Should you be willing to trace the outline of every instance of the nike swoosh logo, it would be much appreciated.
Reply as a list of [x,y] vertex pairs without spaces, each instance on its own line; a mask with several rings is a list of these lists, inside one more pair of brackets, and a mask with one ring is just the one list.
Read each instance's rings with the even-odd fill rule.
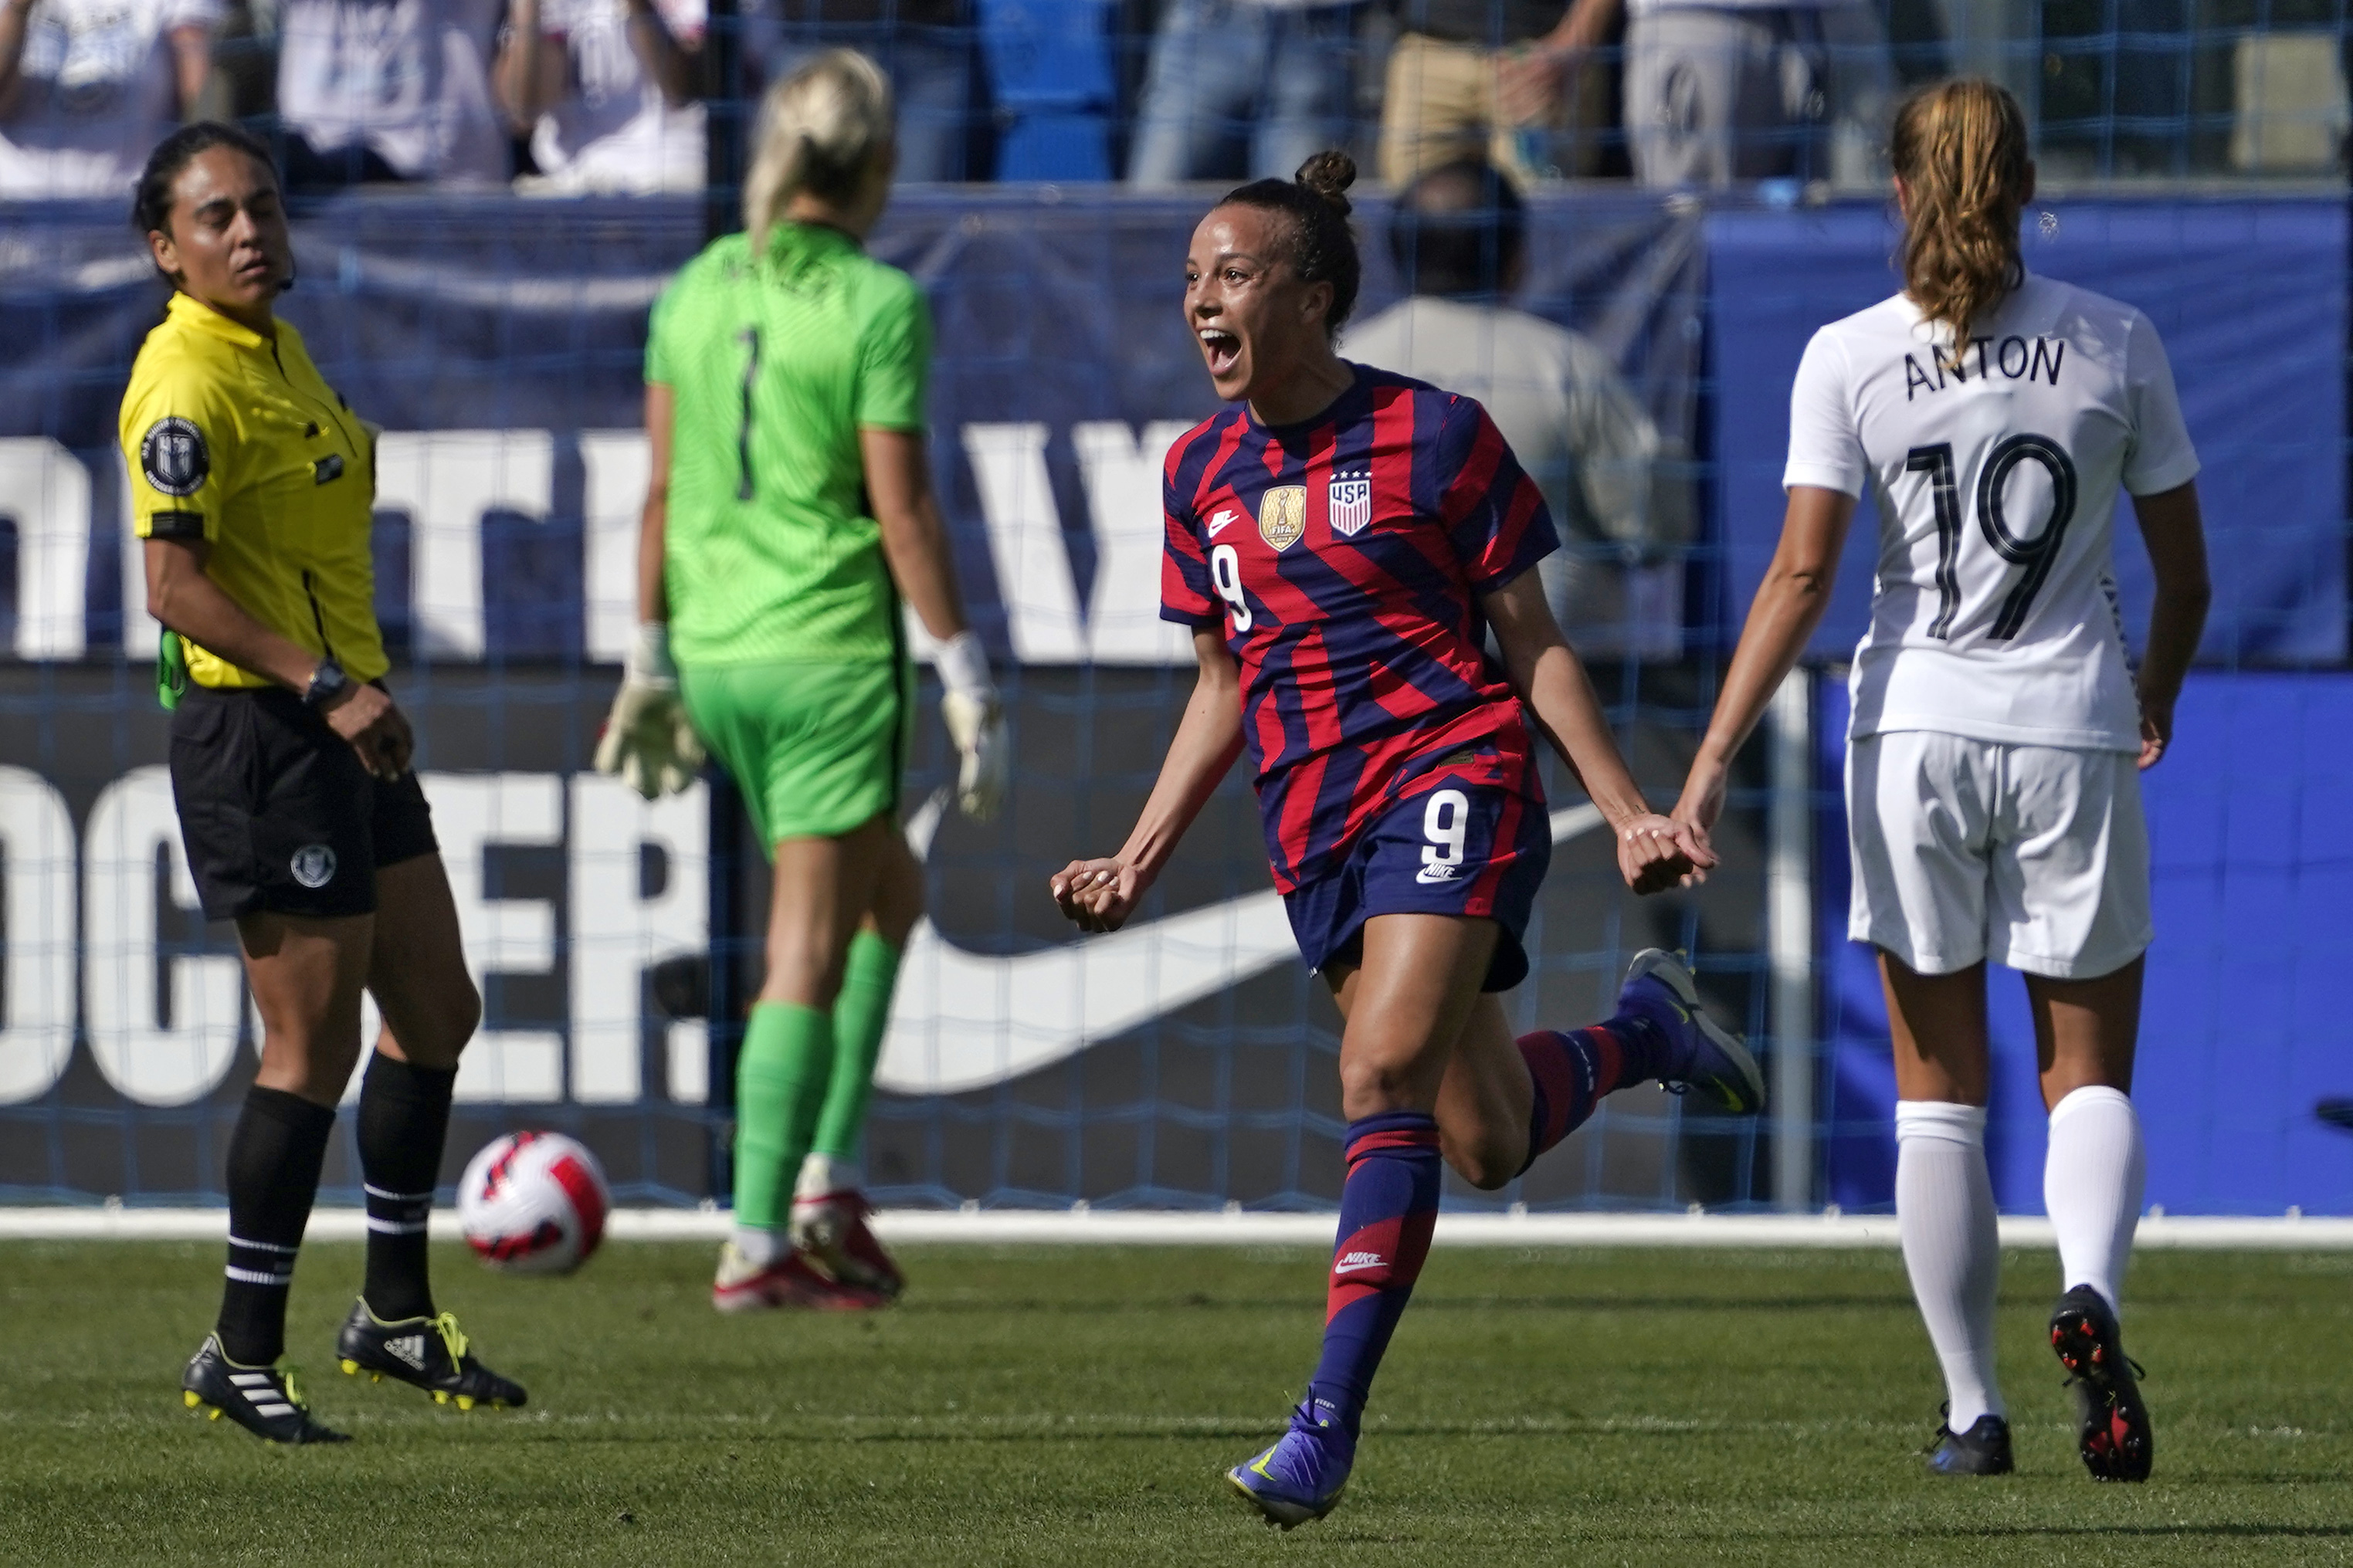
[[1219,512],[1207,526],[1207,534],[1213,538],[1227,526],[1236,520],[1238,514],[1230,510]]
[[[1001,956],[971,952],[945,940],[927,917],[917,924],[902,956],[892,1018],[874,1076],[877,1088],[902,1095],[960,1093],[1003,1083],[1049,1067],[1298,957],[1295,941],[1279,894],[1271,889],[1033,952]],[[945,787],[932,795],[907,826],[906,839],[919,859],[925,855],[951,797]],[[1550,814],[1553,842],[1561,845],[1602,825],[1598,808],[1588,804]]]
[[1345,1263],[1335,1265],[1332,1270],[1335,1274],[1341,1274],[1384,1266],[1387,1260],[1376,1258],[1367,1261]]

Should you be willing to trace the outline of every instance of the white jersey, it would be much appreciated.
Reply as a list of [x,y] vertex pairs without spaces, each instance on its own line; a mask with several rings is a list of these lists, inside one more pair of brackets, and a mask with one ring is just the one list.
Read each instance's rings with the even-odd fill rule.
[[0,122],[0,198],[100,197],[128,199],[152,148],[178,123],[180,105],[170,36],[185,27],[213,31],[221,16],[221,0],[37,0],[26,20],[18,100],[11,114]]
[[2153,495],[2186,484],[2200,468],[2180,415],[2169,366],[2154,328],[2138,310],[2069,284],[2031,277],[1955,353],[1948,328],[1931,328],[1903,294],[1819,330],[1807,349],[1793,387],[1790,449],[1784,485],[1832,489],[1859,498],[1868,484],[1879,510],[1881,537],[1871,626],[1857,649],[1852,674],[1852,737],[1920,729],[1996,742],[2094,750],[2137,751],[2138,710],[2125,655],[2112,573],[2112,531],[2118,489]]

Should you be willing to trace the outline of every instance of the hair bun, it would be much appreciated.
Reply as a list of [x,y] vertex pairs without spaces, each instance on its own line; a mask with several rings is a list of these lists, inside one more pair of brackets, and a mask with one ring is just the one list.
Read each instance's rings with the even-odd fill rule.
[[1351,205],[1344,193],[1354,184],[1357,174],[1356,164],[1345,151],[1329,149],[1314,154],[1302,164],[1294,175],[1294,182],[1345,216],[1350,212]]

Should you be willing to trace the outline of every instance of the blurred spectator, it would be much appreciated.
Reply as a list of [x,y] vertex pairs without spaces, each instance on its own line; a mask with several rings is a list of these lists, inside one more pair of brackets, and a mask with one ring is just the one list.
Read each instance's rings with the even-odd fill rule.
[[538,175],[521,183],[529,190],[551,194],[698,190],[706,179],[703,109],[693,99],[706,14],[703,0],[512,0],[505,39],[495,69],[498,94],[517,125],[528,132]]
[[219,0],[0,0],[0,197],[129,197],[152,148],[194,106],[208,74],[210,37],[221,16]]
[[1350,142],[1358,26],[1367,7],[1361,0],[1171,0],[1155,37],[1130,158],[1130,179],[1140,185],[1162,185],[1199,179],[1288,178],[1315,152]]
[[1724,186],[1736,180],[1782,178],[1859,185],[1876,182],[1883,168],[1882,148],[1893,90],[1893,68],[1876,9],[1865,0],[1784,0],[1775,5],[1737,1],[1630,0],[1625,58],[1625,120],[1636,179],[1650,186]]
[[508,128],[492,100],[489,72],[504,0],[284,0],[280,17],[278,107],[285,131],[283,159],[289,187],[315,190],[368,181],[504,182],[509,173]]
[[212,34],[211,70],[196,109],[186,118],[241,123],[275,114],[280,0],[224,0],[221,20]]
[[1568,123],[1592,125],[1608,102],[1608,77],[1593,52],[1608,40],[1620,17],[1619,0],[1407,0],[1388,68],[1379,146],[1379,169],[1384,181],[1400,187],[1438,166],[1482,156],[1522,183],[1556,173],[1589,173],[1584,166],[1556,171],[1555,137]]
[[1411,296],[1346,332],[1341,350],[1346,358],[1416,377],[1482,402],[1546,498],[1564,542],[1539,568],[1553,611],[1579,648],[1597,653],[1673,657],[1679,650],[1682,564],[1674,553],[1690,537],[1691,507],[1679,444],[1665,440],[1606,352],[1576,332],[1502,303],[1520,283],[1525,240],[1524,207],[1511,183],[1484,163],[1465,160],[1425,174],[1401,195],[1389,223],[1390,249]]
[[965,0],[740,0],[746,80],[742,92],[746,103],[756,103],[766,82],[781,79],[820,53],[837,47],[857,49],[881,65],[891,80],[898,120],[897,181],[907,182],[960,181],[969,177],[970,125],[981,111],[974,26]]

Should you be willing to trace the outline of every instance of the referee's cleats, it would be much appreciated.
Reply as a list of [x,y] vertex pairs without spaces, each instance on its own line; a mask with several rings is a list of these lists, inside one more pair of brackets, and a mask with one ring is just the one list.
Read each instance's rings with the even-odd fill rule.
[[2049,1330],[2055,1353],[2071,1375],[2068,1386],[2075,1398],[2080,1453],[2089,1472],[2095,1480],[2138,1482],[2148,1478],[2154,1455],[2150,1418],[2137,1384],[2141,1369],[2123,1352],[2120,1328],[2109,1304],[2093,1286],[2078,1285],[2063,1294],[2054,1309]]
[[375,1317],[364,1300],[357,1300],[337,1336],[339,1367],[348,1376],[366,1374],[373,1383],[389,1376],[428,1393],[438,1405],[454,1405],[459,1409],[522,1407],[527,1401],[522,1386],[489,1370],[470,1352],[469,1341],[451,1312],[386,1322]]
[[1926,1452],[1928,1468],[1935,1474],[1948,1476],[1987,1476],[2010,1474],[2014,1468],[2010,1427],[2003,1417],[1986,1413],[1965,1431],[1954,1431],[1949,1425],[1940,1425],[1935,1441]]
[[1755,1114],[1764,1107],[1766,1088],[1760,1068],[1741,1039],[1711,1018],[1700,1002],[1695,982],[1687,964],[1675,953],[1652,947],[1634,957],[1619,995],[1619,1011],[1646,1019],[1657,1026],[1669,1044],[1659,1076],[1662,1089],[1677,1094],[1696,1090],[1710,1107],[1733,1115]]
[[228,1360],[216,1335],[209,1335],[186,1366],[183,1380],[183,1402],[187,1409],[205,1412],[210,1420],[227,1417],[265,1441],[292,1445],[349,1442],[349,1436],[313,1421],[297,1384],[295,1371],[281,1363],[276,1366],[244,1366]]
[[1345,1428],[1318,1407],[1313,1390],[1293,1412],[1288,1430],[1274,1446],[1227,1472],[1227,1479],[1237,1493],[1257,1510],[1267,1524],[1286,1531],[1328,1515],[1340,1502],[1352,1469],[1355,1440]]

